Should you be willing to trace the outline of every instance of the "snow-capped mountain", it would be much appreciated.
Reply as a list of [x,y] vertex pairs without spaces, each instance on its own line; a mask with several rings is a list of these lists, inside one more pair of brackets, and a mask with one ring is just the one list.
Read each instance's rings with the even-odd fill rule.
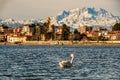
[[17,27],[28,24],[41,24],[40,20],[30,19],[32,20],[15,20],[10,18],[8,19],[2,20],[1,18],[0,23],[0,25],[4,25],[9,27],[13,27],[13,28]]
[[73,28],[79,28],[81,26],[86,26],[84,25],[89,26],[95,26],[93,27],[98,26],[105,27],[109,28],[117,22],[120,22],[120,17],[112,15],[112,14],[105,10],[101,8],[98,9],[94,8],[85,8],[79,9],[81,8],[75,8],[77,9],[66,10],[62,11],[55,16],[53,17],[51,17],[51,23],[56,25],[60,25],[65,24]]
[[[75,28],[79,28],[81,26],[93,26],[93,28],[96,27],[103,27],[108,29],[112,28],[110,27],[116,23],[116,22],[120,22],[120,18],[119,16],[115,16],[107,11],[101,8],[83,8],[79,9],[81,8],[75,8],[77,9],[66,10],[60,11],[56,16],[50,17],[51,19],[51,24],[57,25],[61,25],[65,24],[75,29]],[[25,24],[38,24],[42,23],[46,21],[46,19],[38,20],[33,19],[29,20],[20,20],[16,21],[16,20],[9,18],[11,19],[8,19],[4,20],[0,19],[0,25],[4,24],[4,25],[12,27],[16,27],[21,26]]]

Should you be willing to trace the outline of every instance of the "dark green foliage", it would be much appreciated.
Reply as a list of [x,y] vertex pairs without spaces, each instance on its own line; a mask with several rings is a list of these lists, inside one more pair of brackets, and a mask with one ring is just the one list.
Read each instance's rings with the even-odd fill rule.
[[41,26],[37,25],[35,27],[35,34],[36,40],[38,40],[39,42],[40,38],[40,27]]
[[48,28],[48,23],[44,23],[44,25],[40,27],[41,31],[40,29],[41,34],[47,34]]
[[108,39],[102,36],[99,36],[98,39],[100,41],[107,41]]
[[83,39],[87,39],[87,36],[84,34],[79,34],[81,33],[77,31],[79,30],[75,29],[74,32],[74,40],[79,40],[79,41]]
[[75,29],[74,32],[74,34],[78,34],[79,33],[77,29]]
[[120,30],[120,23],[116,23],[112,28],[113,31],[118,30]]
[[45,35],[47,40],[48,40],[52,39],[53,33],[51,32],[49,32]]
[[80,40],[80,34],[76,28],[74,31],[74,40]]
[[68,40],[69,39],[70,29],[66,24],[63,24],[62,35],[62,40]]
[[54,25],[52,25],[53,30],[52,28],[53,32],[52,30],[52,39],[55,40],[56,36],[55,30],[56,32],[56,30]]
[[38,25],[40,24],[35,25],[35,29],[33,33],[33,39],[35,40],[39,40],[37,41],[41,40],[41,35],[45,35],[47,38],[48,25],[50,24],[46,23],[42,24],[44,25]]
[[35,35],[39,36],[40,34],[40,26],[38,25],[36,25],[35,30]]
[[83,34],[80,35],[80,40],[85,39],[87,40],[87,35],[83,33]]

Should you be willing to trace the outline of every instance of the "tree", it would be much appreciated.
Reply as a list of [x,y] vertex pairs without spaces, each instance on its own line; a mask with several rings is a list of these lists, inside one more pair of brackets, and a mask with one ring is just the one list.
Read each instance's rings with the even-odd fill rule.
[[[48,37],[48,32],[49,28],[47,27],[49,27],[49,23],[45,22],[41,27],[40,25],[40,35],[43,37],[45,37],[45,41]],[[44,39],[43,38],[43,40],[44,40]]]
[[43,26],[40,26],[40,30],[41,34],[47,34],[47,29],[48,31],[47,24],[48,23],[44,23]]
[[41,26],[37,25],[35,27],[35,36],[38,41],[40,38],[40,27]]
[[63,24],[62,35],[62,40],[68,40],[69,38],[70,31],[69,27],[65,24]]
[[80,40],[83,40],[81,39],[86,40],[87,40],[87,35],[83,33],[81,34],[80,35]]
[[116,23],[112,28],[113,31],[118,30],[120,30],[120,23]]
[[52,39],[55,40],[56,38],[56,32],[55,25],[52,25]]
[[48,17],[47,20],[46,24],[47,22],[48,24],[49,25],[51,21],[50,17]]
[[74,40],[79,40],[80,38],[80,34],[76,28],[74,31]]
[[42,39],[43,37],[46,38],[41,40],[47,40],[52,39],[52,32],[49,31],[49,30],[51,26],[50,25],[50,21],[51,21],[50,17],[48,17],[45,23],[41,26],[40,27],[40,32]]

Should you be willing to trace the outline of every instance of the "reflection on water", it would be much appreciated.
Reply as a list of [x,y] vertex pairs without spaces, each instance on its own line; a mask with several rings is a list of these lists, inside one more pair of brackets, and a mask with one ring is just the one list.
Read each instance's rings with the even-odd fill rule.
[[[99,46],[25,46],[21,45],[11,46],[6,45],[4,46],[0,46],[0,80],[120,80],[120,47],[114,46],[115,47]],[[69,56],[72,52],[73,53],[75,54],[74,67],[70,69],[63,69],[59,68],[58,62],[62,60],[69,60]]]

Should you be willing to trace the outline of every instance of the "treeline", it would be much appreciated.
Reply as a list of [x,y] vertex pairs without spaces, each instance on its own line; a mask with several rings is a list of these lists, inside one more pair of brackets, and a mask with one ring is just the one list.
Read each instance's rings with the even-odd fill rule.
[[[36,41],[44,40],[42,41],[52,40],[56,40],[56,36],[57,37],[56,31],[55,33],[55,28],[57,28],[53,25],[50,27],[52,27],[52,31],[49,31],[49,27],[50,23],[49,21],[47,22],[46,22],[42,25],[36,24],[38,25],[31,25],[35,27],[32,33],[32,37],[27,37],[27,40],[29,41],[38,40]],[[57,40],[80,40],[79,41],[83,39],[83,38],[87,36],[84,34],[79,34],[81,33],[77,31],[79,30],[75,29],[74,32],[70,32],[70,27],[69,27],[65,24],[61,25],[63,26],[62,30],[62,34],[58,36],[60,36],[60,38],[58,39]]]

